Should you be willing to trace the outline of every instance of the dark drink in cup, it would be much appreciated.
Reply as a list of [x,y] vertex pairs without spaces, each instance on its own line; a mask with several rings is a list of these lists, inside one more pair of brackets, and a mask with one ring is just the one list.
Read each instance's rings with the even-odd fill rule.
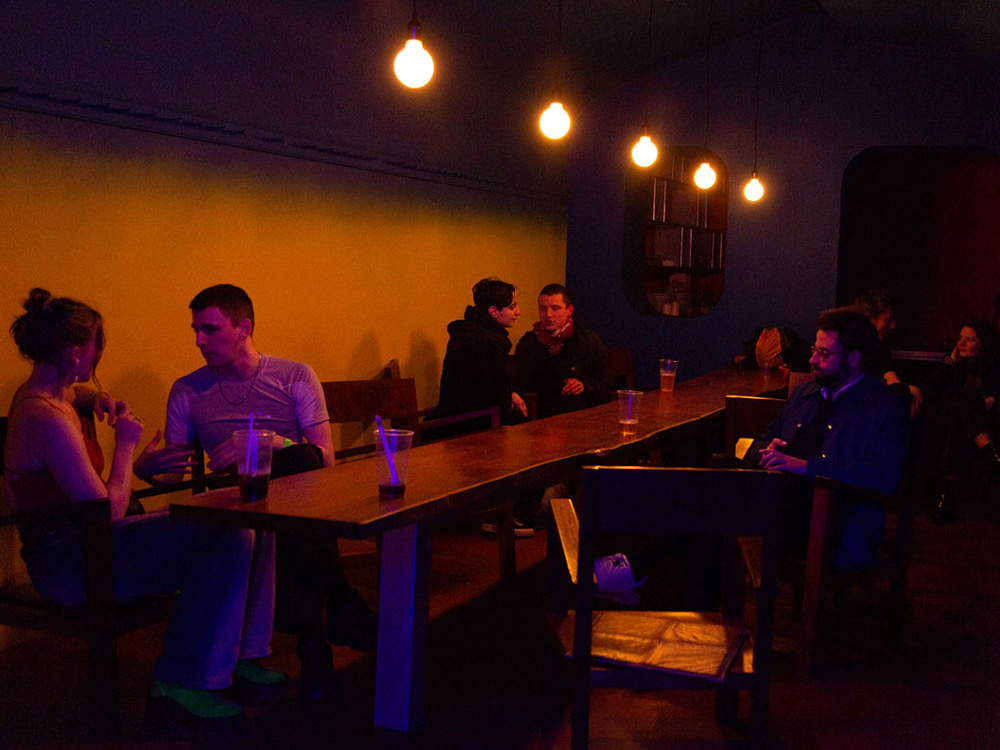
[[405,483],[398,484],[384,483],[379,483],[379,495],[386,497],[395,497],[402,496],[405,492],[406,487]]
[[269,474],[257,474],[251,475],[239,474],[238,478],[241,496],[242,500],[246,502],[258,501],[266,498],[268,492],[269,480]]

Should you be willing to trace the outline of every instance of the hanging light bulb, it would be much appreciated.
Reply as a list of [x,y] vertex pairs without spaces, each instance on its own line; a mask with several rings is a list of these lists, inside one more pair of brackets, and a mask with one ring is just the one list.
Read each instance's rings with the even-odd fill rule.
[[394,62],[394,72],[399,81],[409,88],[421,88],[429,82],[433,74],[434,68],[433,60],[428,52],[424,49],[418,36],[420,28],[416,13],[416,4],[415,0],[413,14],[408,26],[410,37],[403,48],[397,55]]
[[[565,110],[560,100],[561,94],[558,83],[553,89],[551,105],[539,117],[539,126],[543,134],[551,140],[557,140],[562,138],[568,133],[571,123],[569,115]],[[557,81],[561,80],[562,55],[562,0],[557,2],[558,38],[557,73]]]
[[[712,43],[713,0],[709,0],[708,7],[708,32],[706,46],[706,55],[705,72],[706,82],[705,86],[706,100],[705,150],[707,151],[710,126],[710,118],[711,90],[710,83],[711,59],[710,55]],[[703,161],[696,171],[693,178],[696,186],[704,191],[715,185],[717,177],[716,172],[708,161]]]
[[542,132],[545,136],[553,140],[557,140],[563,138],[568,132],[570,128],[570,119],[569,115],[558,100],[557,94],[550,105],[541,115],[539,119],[539,125]]
[[647,132],[644,133],[632,148],[632,159],[639,167],[649,167],[657,160],[658,151]]
[[758,153],[759,144],[758,131],[760,92],[761,65],[763,42],[763,0],[760,0],[758,53],[755,89],[754,141],[754,164],[751,178],[744,187],[744,197],[751,202],[759,201],[764,193],[764,187],[757,177]]
[[708,162],[703,162],[694,175],[694,181],[697,187],[704,189],[709,189],[715,184],[717,176],[715,171]]
[[748,201],[755,202],[761,199],[764,193],[764,188],[757,176],[757,172],[754,171],[751,178],[744,187],[744,196]]
[[[644,119],[643,134],[633,147],[631,153],[634,163],[640,167],[646,168],[650,166],[656,161],[658,153],[657,147],[652,141],[649,135],[648,114],[648,100]],[[653,0],[650,0],[650,5],[647,38],[646,77],[650,77],[651,69],[652,35]]]

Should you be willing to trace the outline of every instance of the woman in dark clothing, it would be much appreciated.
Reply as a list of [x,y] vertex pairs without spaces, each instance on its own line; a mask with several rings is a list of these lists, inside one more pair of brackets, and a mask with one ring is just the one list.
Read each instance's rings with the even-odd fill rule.
[[997,397],[1000,393],[1000,368],[996,332],[987,320],[971,320],[961,326],[959,338],[951,353],[932,371],[923,390],[928,401],[938,403],[944,436],[941,454],[943,458],[944,488],[933,518],[942,524],[956,520],[955,497],[959,480],[966,472],[969,462],[977,455],[989,470],[996,471],[1000,464],[992,439],[996,417]]

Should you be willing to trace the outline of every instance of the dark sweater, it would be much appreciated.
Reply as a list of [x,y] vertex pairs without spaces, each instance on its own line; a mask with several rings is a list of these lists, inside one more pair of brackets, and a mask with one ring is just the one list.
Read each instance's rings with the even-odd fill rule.
[[[519,341],[515,353],[517,365],[517,392],[523,396],[527,393],[537,393],[537,417],[544,417],[589,407],[604,403],[611,399],[612,383],[606,350],[598,335],[577,325],[573,334],[556,355],[550,354],[548,348],[541,343],[533,331],[526,333]],[[560,394],[567,378],[579,379],[584,386],[583,394],[564,396]]]

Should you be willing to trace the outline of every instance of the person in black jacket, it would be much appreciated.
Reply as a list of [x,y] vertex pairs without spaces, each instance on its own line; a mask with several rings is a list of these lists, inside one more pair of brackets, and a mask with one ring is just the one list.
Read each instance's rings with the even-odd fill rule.
[[433,413],[436,418],[494,407],[500,407],[502,424],[515,423],[527,415],[525,403],[517,393],[512,390],[507,365],[508,355],[512,347],[508,331],[520,314],[515,286],[495,278],[487,278],[479,281],[473,288],[473,306],[467,306],[463,319],[453,321],[448,325],[449,339],[443,364],[438,403]]
[[537,417],[546,417],[606,403],[611,400],[612,384],[606,348],[596,334],[575,324],[573,317],[574,308],[568,291],[562,284],[548,284],[539,293],[539,322],[519,340],[515,353],[517,368],[517,386],[519,393],[537,393]]
[[993,443],[1000,386],[1000,355],[995,328],[986,320],[971,320],[962,325],[958,340],[951,353],[944,358],[929,375],[924,390],[928,400],[938,408],[943,426],[943,437],[939,435],[944,477],[943,491],[932,519],[940,523],[950,523],[956,519],[955,499],[961,477],[965,475],[969,462],[977,456],[989,472],[1000,472],[1000,459]]

